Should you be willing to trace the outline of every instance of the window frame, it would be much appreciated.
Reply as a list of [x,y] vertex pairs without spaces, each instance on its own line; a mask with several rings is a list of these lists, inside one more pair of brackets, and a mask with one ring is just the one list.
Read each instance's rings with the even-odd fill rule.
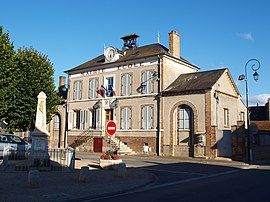
[[224,108],[223,111],[223,121],[224,127],[229,127],[229,109],[228,108]]
[[[121,130],[131,130],[132,128],[132,107],[130,106],[124,106],[120,108],[120,126]],[[123,110],[126,110],[125,115],[127,116],[123,117]],[[130,116],[128,116],[127,110],[129,110],[130,114]],[[124,122],[124,127],[123,125]]]
[[[145,70],[141,72],[141,82],[142,86],[143,86],[141,90],[141,94],[149,94],[154,93],[154,82],[153,78],[154,70],[150,69],[152,70]],[[148,71],[150,74],[149,79],[147,76]],[[146,77],[144,81],[144,75],[146,72]]]
[[[89,85],[88,92],[88,98],[91,99],[96,99],[98,96],[97,91],[99,87],[99,78],[97,77],[93,78],[90,78],[88,84]],[[90,88],[92,87],[91,84],[92,81],[96,81],[93,83],[96,84],[94,88],[96,89],[94,89]],[[94,91],[94,95],[92,95],[93,93]]]
[[[121,96],[127,96],[132,95],[132,88],[133,78],[133,74],[131,73],[124,73],[122,74],[121,75]],[[127,84],[127,78],[125,77],[129,76],[130,80],[129,84],[128,82]],[[124,88],[123,85],[124,87],[124,81],[127,86]],[[124,90],[125,89],[125,92],[123,92],[123,88]]]
[[191,109],[188,107],[183,106],[179,106],[177,112],[177,127],[178,131],[190,131],[191,117]]
[[[75,82],[74,80],[73,87],[73,100],[81,100],[82,98],[82,82],[83,84],[82,80],[76,80]],[[78,84],[78,88],[77,86]]]
[[[154,129],[154,105],[148,104],[150,105],[142,105],[141,108],[141,129],[145,130],[149,130]],[[149,121],[148,122],[147,118],[149,114],[149,111],[148,113],[146,109],[146,117],[144,117],[144,111],[143,111],[146,107],[149,108],[150,106],[151,112],[151,120]],[[151,127],[149,127],[149,126],[151,122]],[[144,124],[144,122],[145,118],[146,120]]]

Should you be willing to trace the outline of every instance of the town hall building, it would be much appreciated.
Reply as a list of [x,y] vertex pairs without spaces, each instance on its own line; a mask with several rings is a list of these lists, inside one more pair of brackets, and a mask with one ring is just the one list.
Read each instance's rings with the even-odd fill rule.
[[[70,146],[80,150],[101,152],[113,147],[126,154],[140,154],[144,153],[168,156],[199,157],[205,157],[214,158],[218,156],[231,157],[231,126],[236,125],[238,121],[244,121],[246,109],[240,98],[239,92],[228,69],[226,68],[203,71],[185,59],[181,56],[180,37],[176,31],[170,31],[169,36],[169,44],[168,48],[159,43],[137,46],[138,35],[134,33],[122,37],[123,45],[121,49],[111,46],[106,48],[102,54],[84,63],[66,71],[69,86],[67,99],[64,105],[60,107],[58,112],[52,122],[51,130],[52,138],[52,143],[59,147]],[[116,124],[116,134],[110,138],[106,133],[106,125],[112,119]],[[55,123],[59,127],[54,127]]]

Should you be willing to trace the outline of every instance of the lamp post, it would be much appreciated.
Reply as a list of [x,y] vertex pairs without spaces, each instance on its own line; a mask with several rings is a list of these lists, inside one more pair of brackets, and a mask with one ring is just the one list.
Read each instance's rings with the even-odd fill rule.
[[251,59],[247,61],[245,65],[245,72],[244,76],[243,74],[239,76],[238,80],[245,80],[245,87],[246,99],[246,103],[247,113],[246,111],[247,117],[247,146],[246,144],[247,150],[247,160],[249,163],[252,159],[252,151],[250,133],[250,117],[249,110],[248,85],[248,79],[247,68],[249,64],[251,64],[251,68],[254,72],[253,74],[253,78],[257,83],[259,76],[258,72],[257,74],[257,70],[259,70],[260,66],[260,62],[256,59]]

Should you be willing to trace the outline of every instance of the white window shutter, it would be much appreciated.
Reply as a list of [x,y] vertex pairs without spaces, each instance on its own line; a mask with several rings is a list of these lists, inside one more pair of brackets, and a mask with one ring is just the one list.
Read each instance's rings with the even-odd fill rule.
[[149,106],[149,118],[150,116],[149,123],[149,129],[152,129],[153,127],[153,107],[151,106]]
[[123,127],[126,131],[127,127],[127,108],[125,108],[127,107],[123,108]]
[[146,83],[147,77],[147,72],[143,72],[142,75],[142,84],[143,82],[142,93],[144,93],[144,95],[147,91],[146,92],[147,86],[147,81]]
[[93,89],[93,80],[91,80],[93,79],[89,80],[89,98],[92,99],[93,97],[93,91],[92,93]]
[[95,79],[95,83],[94,94],[95,95],[94,98],[98,97],[97,96],[97,92],[99,85],[98,79]]
[[68,111],[68,130],[71,130],[73,125],[73,111]]
[[147,116],[146,111],[146,106],[142,107],[142,113],[141,111],[142,115],[142,124],[141,122],[142,126],[142,129],[146,129],[146,114]]
[[93,112],[94,111],[90,110],[88,112],[89,116],[88,114],[88,128],[92,127],[93,123],[92,122],[93,116],[92,118],[93,114]]
[[131,108],[127,108],[127,129],[131,129]]
[[101,125],[100,120],[100,109],[96,109],[96,127],[99,128],[100,128]]
[[126,75],[125,73],[122,77],[122,81],[121,86],[122,95],[126,95]]
[[132,93],[132,77],[129,73],[128,78],[129,78],[128,81],[128,95],[131,95]]

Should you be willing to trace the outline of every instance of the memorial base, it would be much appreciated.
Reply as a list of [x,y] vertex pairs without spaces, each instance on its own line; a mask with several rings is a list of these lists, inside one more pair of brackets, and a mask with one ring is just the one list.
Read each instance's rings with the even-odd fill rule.
[[38,132],[34,132],[32,138],[32,142],[30,154],[29,158],[31,167],[50,167],[50,160],[48,152],[48,137],[46,133]]

